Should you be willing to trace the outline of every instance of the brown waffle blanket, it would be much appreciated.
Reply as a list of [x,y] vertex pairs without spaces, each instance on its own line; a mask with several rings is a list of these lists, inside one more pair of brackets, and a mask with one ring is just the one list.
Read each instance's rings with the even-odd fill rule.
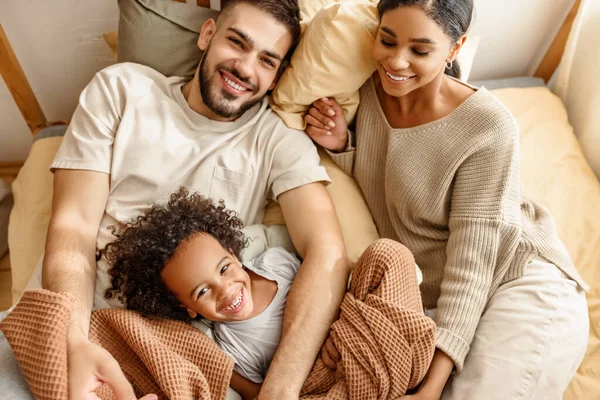
[[[367,249],[356,265],[351,287],[342,304],[340,318],[332,325],[332,337],[342,356],[336,371],[328,370],[318,358],[302,390],[303,398],[352,399],[379,399],[400,397],[420,382],[425,375],[434,352],[435,323],[423,315],[420,295],[414,272],[414,261],[409,251],[393,241],[380,240]],[[112,309],[95,311],[91,317],[90,340],[101,345],[113,355],[138,394],[155,393],[161,398],[176,399],[224,399],[234,363],[205,334],[186,324],[174,321],[145,319],[134,312]],[[0,326],[11,346],[27,381],[36,399],[64,399],[68,398],[66,336],[72,301],[70,296],[42,290],[33,290],[26,292],[11,314],[3,320]],[[114,398],[105,385],[96,392],[104,400]]]

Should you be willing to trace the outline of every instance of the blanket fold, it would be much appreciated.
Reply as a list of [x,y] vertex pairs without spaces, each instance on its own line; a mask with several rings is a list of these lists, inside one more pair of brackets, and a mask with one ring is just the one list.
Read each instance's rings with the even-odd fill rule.
[[[332,338],[342,357],[336,370],[329,370],[318,358],[303,387],[301,397],[308,399],[383,399],[400,397],[420,382],[426,374],[435,349],[435,323],[424,315],[415,274],[414,259],[405,247],[393,241],[382,239],[370,246],[357,262],[350,289],[343,301],[339,318],[332,326]],[[203,332],[181,322],[145,319],[135,312],[119,309],[105,309],[92,312],[89,338],[112,354],[138,394],[155,393],[162,399],[224,399],[235,363]],[[41,290],[30,290],[25,293],[13,311],[1,322],[0,326],[11,346],[27,381],[36,399],[68,399],[67,351],[66,340],[72,305],[71,295]],[[104,384],[96,392],[101,399],[115,398]]]

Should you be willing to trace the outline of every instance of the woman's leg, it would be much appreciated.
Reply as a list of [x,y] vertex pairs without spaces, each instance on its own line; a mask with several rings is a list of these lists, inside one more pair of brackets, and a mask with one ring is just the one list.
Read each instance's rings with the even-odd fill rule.
[[533,399],[562,399],[562,395],[576,371],[586,351],[589,332],[589,321],[585,294],[555,266],[537,257],[529,263],[524,276],[501,286],[489,302],[479,324],[462,372],[450,379],[442,397],[443,400],[470,399],[500,399],[504,400]]

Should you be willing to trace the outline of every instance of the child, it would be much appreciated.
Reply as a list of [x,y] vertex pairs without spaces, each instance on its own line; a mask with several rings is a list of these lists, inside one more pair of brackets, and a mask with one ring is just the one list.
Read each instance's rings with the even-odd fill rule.
[[154,205],[149,211],[126,224],[121,230],[112,229],[117,239],[105,247],[105,253],[110,266],[111,287],[106,290],[105,296],[110,299],[116,297],[128,308],[148,317],[160,317],[188,322],[198,316],[214,322],[214,335],[218,346],[236,361],[230,386],[244,398],[254,398],[257,394],[280,340],[287,294],[300,264],[299,258],[281,248],[271,248],[253,260],[242,263],[241,252],[247,242],[241,230],[243,224],[234,212],[226,209],[223,202],[216,204],[196,193],[189,195],[186,189],[182,188],[172,194],[167,205]]

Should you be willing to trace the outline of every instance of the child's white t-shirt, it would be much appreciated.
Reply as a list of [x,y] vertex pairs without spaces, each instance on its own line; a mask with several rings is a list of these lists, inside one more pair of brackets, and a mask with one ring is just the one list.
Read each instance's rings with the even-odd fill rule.
[[248,262],[243,262],[246,268],[265,278],[276,282],[278,286],[277,293],[266,309],[260,314],[248,320],[232,322],[214,322],[214,338],[220,348],[235,360],[235,370],[243,376],[252,381],[258,383],[263,382],[275,352],[279,344],[282,330],[284,312],[288,292],[301,263],[297,257],[280,247],[269,249],[258,257]]

